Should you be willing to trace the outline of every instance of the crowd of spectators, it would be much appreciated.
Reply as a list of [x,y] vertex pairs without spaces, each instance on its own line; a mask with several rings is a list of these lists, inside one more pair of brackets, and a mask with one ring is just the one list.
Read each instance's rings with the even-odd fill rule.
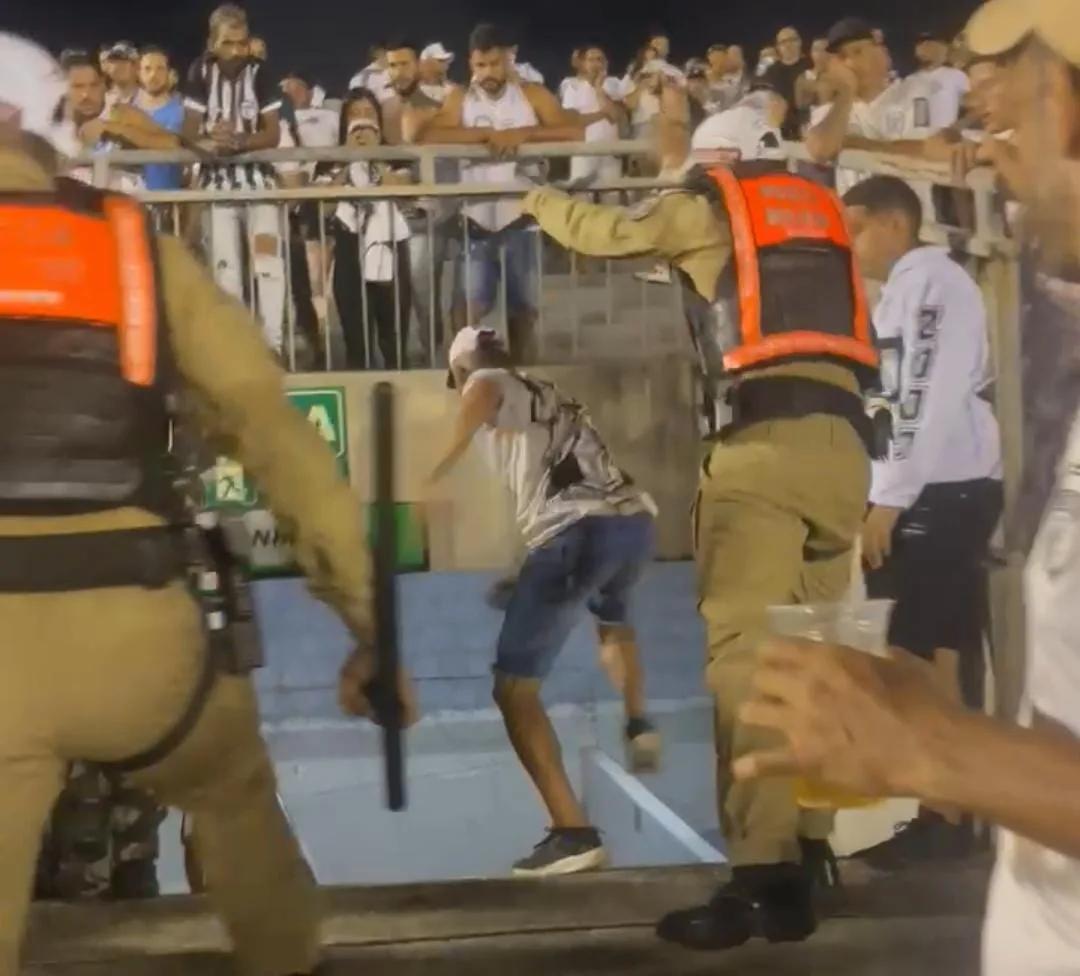
[[[65,111],[83,150],[104,155],[118,148],[199,150],[207,161],[191,168],[163,164],[109,168],[113,182],[124,189],[176,190],[189,185],[216,192],[318,183],[359,187],[416,181],[417,167],[367,162],[346,164],[226,163],[228,156],[256,149],[413,144],[470,144],[491,150],[491,162],[440,160],[435,181],[496,183],[514,189],[544,176],[542,169],[512,157],[523,143],[603,143],[652,138],[657,148],[647,156],[618,153],[572,157],[570,178],[664,174],[686,162],[685,146],[669,150],[657,134],[665,87],[684,90],[692,126],[737,106],[764,88],[785,139],[803,141],[812,161],[832,165],[845,147],[951,161],[959,169],[996,159],[1007,139],[995,64],[967,61],[962,39],[931,33],[920,35],[913,51],[917,71],[900,78],[886,36],[866,20],[844,19],[822,37],[804,38],[796,27],[784,26],[752,62],[738,44],[713,44],[687,61],[676,61],[668,36],[649,36],[623,73],[613,71],[605,48],[585,43],[571,51],[568,76],[552,85],[497,28],[481,24],[470,37],[468,54],[460,58],[441,41],[389,40],[371,50],[369,63],[351,78],[345,91],[329,93],[305,70],[274,70],[263,41],[250,32],[245,11],[227,3],[212,14],[206,51],[189,70],[178,69],[163,48],[118,41],[95,52],[66,50],[61,59],[69,81]],[[530,355],[538,297],[536,236],[515,226],[513,201],[454,204],[445,197],[405,203],[342,202],[320,217],[317,207],[294,207],[285,226],[275,208],[218,206],[171,227],[201,243],[223,286],[259,308],[270,344],[280,348],[290,305],[301,344],[319,346],[329,298],[335,298],[349,366],[431,364],[445,347],[444,307],[455,330],[500,308],[516,353]],[[949,223],[964,223],[963,203],[926,185],[918,188],[928,212]],[[840,170],[835,177],[842,192],[857,178]],[[664,267],[640,276],[657,282],[668,279]],[[449,266],[453,299],[448,304],[442,279]]]

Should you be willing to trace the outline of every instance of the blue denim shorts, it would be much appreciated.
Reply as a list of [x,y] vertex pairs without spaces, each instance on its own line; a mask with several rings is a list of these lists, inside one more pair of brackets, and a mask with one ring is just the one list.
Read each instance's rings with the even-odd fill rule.
[[643,570],[654,554],[654,519],[650,514],[591,516],[579,520],[545,544],[528,553],[508,603],[498,641],[494,671],[514,678],[541,679],[547,676],[555,660],[578,621],[583,606],[602,624],[631,626],[631,597]]
[[460,280],[457,285],[467,299],[470,315],[476,319],[500,308],[500,281],[505,289],[506,312],[511,313],[535,313],[539,302],[539,270],[540,236],[535,228],[513,228],[487,237],[470,239],[458,269]]

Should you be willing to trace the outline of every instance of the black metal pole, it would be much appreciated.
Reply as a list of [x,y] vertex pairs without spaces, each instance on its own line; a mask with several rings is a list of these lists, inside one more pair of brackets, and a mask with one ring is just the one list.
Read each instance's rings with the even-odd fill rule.
[[391,811],[400,811],[406,807],[403,736],[403,707],[398,694],[397,677],[400,661],[399,647],[400,639],[398,616],[396,504],[395,481],[395,392],[392,383],[382,381],[375,386],[372,396],[372,464],[374,523],[374,542],[373,551],[376,651],[378,664],[370,700],[382,730],[387,804]]

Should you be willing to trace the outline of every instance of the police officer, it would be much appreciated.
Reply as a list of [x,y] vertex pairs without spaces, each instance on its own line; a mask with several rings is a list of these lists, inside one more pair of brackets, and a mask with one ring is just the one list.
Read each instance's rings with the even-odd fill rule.
[[204,429],[250,471],[297,537],[297,557],[316,591],[340,614],[360,646],[342,670],[341,701],[356,714],[368,710],[364,683],[371,675],[370,569],[358,507],[321,438],[283,396],[283,378],[249,314],[217,288],[178,240],[152,237],[144,210],[132,200],[55,178],[54,119],[64,86],[59,67],[40,47],[11,35],[0,35],[0,522],[0,783],[0,976],[15,975],[40,836],[71,761],[102,763],[163,803],[193,813],[206,876],[245,975],[268,976],[313,972],[318,957],[318,892],[276,798],[274,770],[261,740],[255,691],[248,675],[225,673],[207,636],[212,623],[189,592],[186,558],[169,523],[177,508],[169,447],[171,378]]
[[[730,761],[771,741],[766,733],[737,721],[737,711],[748,694],[755,647],[764,633],[768,605],[841,599],[846,590],[869,485],[871,436],[860,392],[877,378],[877,354],[871,338],[868,312],[837,200],[816,183],[787,173],[785,162],[761,157],[782,154],[779,134],[769,123],[767,102],[745,104],[714,117],[691,146],[711,168],[697,171],[688,185],[662,193],[635,211],[580,202],[550,188],[532,191],[523,204],[543,230],[568,249],[596,257],[658,256],[671,262],[683,282],[691,329],[700,359],[712,447],[703,464],[694,516],[694,545],[708,644],[707,680],[716,702],[718,801],[733,877],[706,906],[671,913],[658,924],[660,938],[700,948],[725,949],[760,934],[770,941],[799,941],[816,931],[811,879],[829,872],[830,811],[799,811],[790,780],[732,782]],[[663,122],[668,134],[689,122],[684,96],[671,86],[663,91]]]

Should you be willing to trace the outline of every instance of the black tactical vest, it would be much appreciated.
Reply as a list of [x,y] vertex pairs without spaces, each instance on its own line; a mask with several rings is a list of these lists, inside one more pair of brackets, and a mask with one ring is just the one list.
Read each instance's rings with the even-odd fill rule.
[[4,244],[0,269],[0,516],[56,516],[105,511],[131,505],[170,518],[175,494],[170,456],[170,422],[166,385],[171,375],[155,247],[146,212],[134,200],[60,179],[52,192],[0,194],[0,239]]

